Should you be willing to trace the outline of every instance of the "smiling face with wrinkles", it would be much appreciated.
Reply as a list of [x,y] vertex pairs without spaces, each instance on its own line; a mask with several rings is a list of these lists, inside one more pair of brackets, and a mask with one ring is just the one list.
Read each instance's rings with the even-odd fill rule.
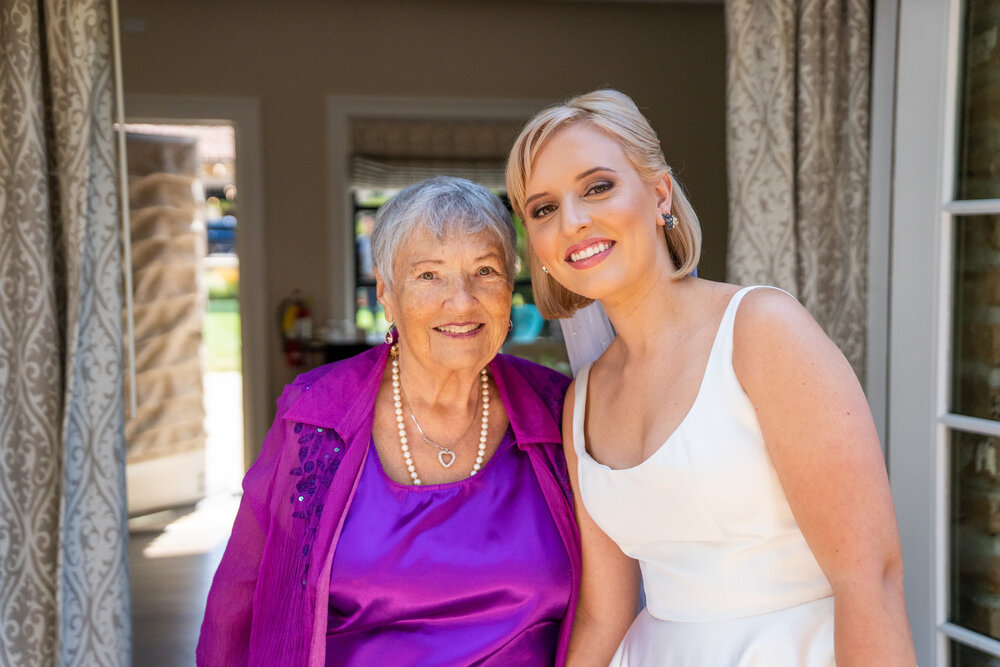
[[644,181],[628,159],[618,141],[588,123],[575,123],[559,130],[548,138],[535,156],[525,188],[525,224],[533,250],[555,280],[571,291],[595,299],[622,296],[624,290],[636,288],[662,268],[671,269],[672,265],[663,235],[661,213],[670,212],[670,180],[666,176],[652,183]]
[[508,332],[512,294],[512,277],[506,274],[503,250],[491,232],[485,231],[474,234],[452,234],[442,241],[424,228],[418,227],[402,242],[392,264],[393,278],[391,285],[377,272],[377,292],[388,319],[398,327],[401,353],[427,369],[479,372],[497,354]]

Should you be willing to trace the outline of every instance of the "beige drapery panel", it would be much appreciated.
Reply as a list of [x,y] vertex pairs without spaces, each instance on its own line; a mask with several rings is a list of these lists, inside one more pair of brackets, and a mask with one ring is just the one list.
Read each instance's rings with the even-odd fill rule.
[[207,293],[199,271],[206,252],[206,233],[203,219],[204,195],[198,177],[197,140],[144,134],[128,134],[126,138],[131,228],[131,254],[134,289],[137,411],[126,420],[127,464],[151,460],[193,450],[204,450],[206,437],[202,358],[201,351]]
[[109,0],[0,0],[0,569],[0,665],[127,665],[130,661],[122,383],[122,297],[115,152],[112,135],[113,98],[111,17]]
[[782,287],[797,297],[844,352],[861,379],[864,375],[866,312],[871,0],[726,0],[726,23],[728,47],[727,92],[727,127],[730,229],[726,278],[738,284],[769,284]]

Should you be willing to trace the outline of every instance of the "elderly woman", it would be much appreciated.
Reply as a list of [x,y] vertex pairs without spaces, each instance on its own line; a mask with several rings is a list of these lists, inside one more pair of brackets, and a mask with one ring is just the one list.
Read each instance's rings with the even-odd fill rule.
[[231,537],[211,589],[197,655],[199,665],[376,665],[563,664],[580,576],[579,543],[558,424],[568,378],[530,362],[497,354],[510,326],[510,310],[516,261],[515,235],[508,212],[491,192],[464,179],[437,177],[404,189],[380,209],[371,238],[379,299],[394,326],[384,344],[358,356],[308,372],[289,385],[279,399],[277,416],[256,462],[246,475],[242,502]]

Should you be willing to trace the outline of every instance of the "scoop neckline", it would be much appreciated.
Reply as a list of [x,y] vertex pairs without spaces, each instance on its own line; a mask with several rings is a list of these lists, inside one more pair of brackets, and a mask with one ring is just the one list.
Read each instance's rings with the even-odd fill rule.
[[393,487],[409,491],[419,492],[423,491],[444,490],[461,487],[470,483],[474,480],[482,478],[486,472],[492,467],[495,460],[501,455],[513,447],[513,432],[509,423],[505,432],[492,456],[475,475],[470,475],[456,481],[433,484],[423,484],[419,485],[409,484],[403,484],[391,478],[386,471],[374,443],[374,435],[369,438],[369,454],[375,456],[375,465],[381,477]]
[[723,332],[723,327],[738,297],[753,287],[743,287],[732,295],[720,320],[710,349],[710,353],[705,365],[695,398],[684,415],[673,430],[650,455],[635,465],[623,468],[614,468],[595,459],[588,450],[585,431],[586,409],[589,397],[589,374],[594,362],[588,363],[581,371],[580,375],[584,376],[582,401],[581,410],[583,415],[580,419],[580,429],[576,428],[576,415],[574,411],[574,445],[579,434],[582,454],[596,465],[613,472],[624,472],[635,471],[660,454],[667,446],[681,431],[686,424],[701,400],[712,364],[717,354]]

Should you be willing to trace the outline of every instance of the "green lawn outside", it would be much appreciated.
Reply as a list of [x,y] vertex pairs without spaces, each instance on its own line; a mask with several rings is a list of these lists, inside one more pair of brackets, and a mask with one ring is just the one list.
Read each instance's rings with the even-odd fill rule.
[[230,298],[228,299],[209,299],[204,324],[204,340],[207,351],[207,372],[241,371],[241,331],[239,305],[238,299]]

